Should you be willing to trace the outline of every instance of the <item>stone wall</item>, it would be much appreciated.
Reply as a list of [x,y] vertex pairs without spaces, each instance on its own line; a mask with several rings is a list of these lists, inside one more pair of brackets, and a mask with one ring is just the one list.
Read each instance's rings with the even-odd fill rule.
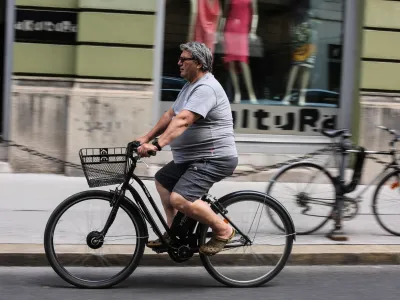
[[[80,148],[113,147],[125,147],[128,142],[141,135],[151,128],[153,117],[152,85],[140,83],[120,83],[69,81],[39,81],[15,80],[13,89],[11,125],[11,140],[44,153],[69,162],[80,164],[79,153]],[[388,142],[392,136],[375,126],[381,125],[396,129],[400,132],[400,95],[361,94],[360,128],[360,145],[370,150],[389,150]],[[9,164],[14,172],[44,173],[56,173],[71,176],[83,176],[82,170],[66,167],[62,164],[46,160],[15,148],[10,148]],[[313,145],[300,145],[293,147],[290,153],[269,150],[268,153],[241,153],[237,171],[252,170],[254,166],[261,167],[285,161],[324,146],[317,143]],[[150,169],[143,164],[138,165],[137,174],[152,176],[164,164],[172,158],[171,153],[167,150],[159,153],[156,158],[149,159]],[[369,182],[383,166],[367,159],[362,179],[363,184]],[[277,170],[273,169],[268,171],[238,177],[234,180],[268,181]],[[283,147],[281,143],[275,142],[270,148]],[[318,157],[315,161],[320,162],[327,157]],[[379,156],[384,161],[389,157]]]
[[[65,82],[14,80],[13,87],[11,109],[10,139],[29,148],[36,150],[59,159],[65,158],[67,119],[68,105],[70,100],[71,82],[65,81]],[[13,171],[17,172],[40,173],[64,173],[64,168],[63,164],[55,163],[33,155],[12,146],[9,150],[9,162]]]
[[[386,131],[385,131],[376,127],[380,125],[396,130],[400,134],[400,94],[390,94],[384,95],[380,94],[366,93],[361,95],[360,133],[360,139],[359,144],[368,150],[385,151],[390,151],[389,141],[394,137]],[[384,166],[371,160],[367,160],[363,177],[363,183],[368,183],[376,177]],[[390,156],[380,155],[374,155],[382,161],[390,162],[391,158]],[[400,152],[400,141],[397,145],[397,148]]]
[[[112,85],[93,83],[80,83],[75,85],[71,95],[70,105],[68,110],[67,145],[67,151],[66,160],[75,163],[80,163],[79,156],[79,149],[84,148],[119,147],[126,147],[127,144],[151,129],[153,100],[152,97],[152,86],[140,84],[128,85]],[[75,176],[81,174],[78,170],[71,168],[67,168],[66,175]]]
[[[90,147],[107,147],[124,146],[135,137],[149,129],[151,120],[152,97],[151,84],[135,83],[126,83],[88,82],[65,80],[35,80],[37,81],[19,79],[13,81],[13,89],[11,119],[11,133],[10,139],[17,143],[59,159],[79,164],[79,148]],[[47,160],[11,146],[9,150],[9,162],[13,172],[40,173],[55,173],[69,175],[81,175],[80,171],[73,168],[65,168],[64,164]]]
[[390,94],[385,96],[377,94],[370,94],[361,95],[360,141],[360,145],[372,150],[388,150],[389,148],[388,143],[392,137],[389,133],[377,128],[378,125],[382,125],[397,130],[400,134],[400,95],[396,94]]

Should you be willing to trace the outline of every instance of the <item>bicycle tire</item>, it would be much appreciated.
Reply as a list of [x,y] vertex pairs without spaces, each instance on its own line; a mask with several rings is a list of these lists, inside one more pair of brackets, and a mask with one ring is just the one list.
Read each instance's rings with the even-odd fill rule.
[[[276,175],[271,179],[267,189],[266,193],[276,198],[276,196],[272,195],[271,191],[274,185],[283,174],[287,173],[287,172],[297,168],[307,167],[310,168],[315,168],[317,169],[327,176],[329,180],[336,191],[334,180],[330,173],[323,167],[317,164],[306,162],[301,162],[299,163],[292,164],[278,171]],[[315,227],[305,230],[299,230],[299,226],[296,225],[296,220],[294,220],[296,227],[296,234],[301,235],[307,235],[312,233],[320,229],[329,221],[334,210],[334,206],[333,204],[332,209],[328,215],[324,218],[322,222],[318,223]],[[279,228],[279,224],[278,226],[271,215],[270,210],[267,210],[267,212],[270,217],[275,225]],[[292,217],[292,219],[294,214],[290,213]]]
[[382,188],[382,187],[386,185],[388,180],[392,177],[397,175],[398,178],[400,178],[400,170],[395,170],[389,173],[384,177],[382,179],[378,184],[375,190],[372,203],[372,207],[373,213],[374,215],[381,227],[389,233],[393,235],[400,236],[400,231],[398,232],[395,231],[386,226],[380,216],[377,208],[378,206],[378,199],[377,199],[379,192]]
[[66,199],[58,205],[51,215],[46,225],[44,236],[44,246],[46,256],[50,265],[57,274],[68,283],[80,288],[109,288],[121,282],[131,275],[138,265],[143,255],[146,241],[143,237],[147,237],[147,228],[137,208],[135,210],[135,205],[126,198],[121,199],[119,209],[123,209],[132,221],[137,230],[138,238],[136,238],[136,248],[128,265],[114,277],[100,282],[89,281],[80,279],[70,274],[60,263],[54,250],[53,239],[54,230],[61,216],[72,206],[83,201],[95,198],[98,199],[110,202],[114,197],[114,193],[100,190],[89,190],[75,194]]
[[[273,206],[274,208],[279,214],[287,230],[287,233],[284,253],[278,263],[272,271],[257,280],[242,282],[238,282],[228,278],[220,273],[215,269],[210,261],[210,257],[206,255],[199,253],[200,258],[204,267],[211,276],[219,282],[230,287],[254,287],[262,285],[270,281],[279,274],[286,264],[292,250],[293,245],[293,241],[295,238],[295,231],[294,226],[289,214],[280,203],[271,197],[263,193],[241,191],[243,192],[238,192],[227,195],[219,199],[219,203],[225,207],[229,207],[229,205],[242,201],[244,199],[251,199],[267,205],[268,206]],[[199,245],[204,244],[208,233],[208,226],[202,224],[199,228]]]

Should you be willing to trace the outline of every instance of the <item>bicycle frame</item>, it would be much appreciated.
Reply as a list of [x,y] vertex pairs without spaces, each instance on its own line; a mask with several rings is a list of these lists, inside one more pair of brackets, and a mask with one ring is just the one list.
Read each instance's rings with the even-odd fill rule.
[[[349,134],[345,134],[341,136],[341,140],[339,143],[339,154],[342,158],[339,162],[339,175],[336,177],[330,176],[333,178],[336,192],[336,200],[334,205],[335,213],[335,226],[329,236],[333,237],[333,233],[337,230],[341,229],[342,211],[346,194],[353,192],[357,187],[359,185],[364,167],[363,163],[366,156],[373,154],[378,155],[392,156],[392,161],[386,165],[382,171],[357,194],[355,201],[360,202],[359,198],[368,190],[373,183],[380,180],[386,173],[389,169],[393,168],[399,170],[400,166],[397,161],[395,144],[400,139],[395,133],[395,138],[389,142],[391,148],[390,151],[384,151],[366,150],[362,147],[352,147],[348,142]],[[346,161],[347,156],[352,153],[357,155],[352,178],[350,183],[345,183],[345,174],[347,159]],[[383,128],[394,134],[394,131],[391,131],[384,127]],[[334,153],[336,156],[336,148],[334,148]]]
[[[387,164],[381,172],[370,181],[366,184],[365,188],[364,188],[356,195],[356,199],[362,197],[362,196],[375,182],[379,182],[385,175],[388,170],[391,169],[395,169],[400,170],[400,166],[397,162],[396,156],[396,152],[395,150],[387,151],[372,151],[374,150],[368,151],[364,151],[367,155],[370,154],[392,156],[392,162]],[[347,152],[352,153],[358,150],[347,150]]]
[[[168,244],[146,205],[143,200],[133,186],[129,183],[130,179],[134,179],[141,187],[154,210],[157,216],[161,222],[164,228],[173,241],[178,242],[173,232],[166,222],[161,212],[158,208],[152,196],[143,182],[134,172],[137,162],[137,158],[129,158],[132,159],[132,163],[126,175],[124,183],[119,191],[120,193],[119,197],[113,203],[113,208],[103,230],[101,232],[104,237],[114,220],[119,206],[119,202],[125,195],[126,190],[129,190],[132,195],[133,199],[135,199],[141,214],[151,225],[155,233],[162,241],[164,244]],[[245,234],[228,218],[226,216],[225,212],[213,202],[207,201],[211,203],[212,207],[224,217],[235,229],[238,233],[242,235],[245,240],[245,245],[252,243],[249,237]],[[227,248],[236,246],[230,246],[226,245]]]
[[[372,185],[377,182],[385,176],[386,172],[390,169],[395,169],[400,170],[400,166],[396,158],[396,150],[392,149],[391,151],[381,151],[367,150],[363,151],[367,156],[373,154],[377,155],[381,155],[392,156],[392,161],[386,165],[382,171],[370,181],[366,183],[366,187],[362,189],[358,194],[357,192],[356,198],[361,197],[370,187]],[[341,159],[340,166],[338,167],[339,171],[339,175],[335,177],[331,176],[334,180],[336,190],[343,191],[338,195],[344,195],[350,192],[345,192],[345,186],[346,186],[344,178],[345,178],[345,162],[346,154],[355,153],[359,153],[361,150],[353,150],[345,150],[340,153]],[[363,167],[361,167],[359,171],[353,175],[352,181],[358,182],[361,178]],[[328,162],[322,166],[326,171],[328,166],[329,162]],[[330,173],[329,171],[326,172]]]

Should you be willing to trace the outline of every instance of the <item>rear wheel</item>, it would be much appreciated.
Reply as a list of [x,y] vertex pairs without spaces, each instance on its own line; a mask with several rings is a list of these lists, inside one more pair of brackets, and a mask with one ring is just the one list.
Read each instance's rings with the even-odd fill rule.
[[[332,178],[322,166],[312,163],[305,162],[291,165],[279,171],[271,181],[267,189],[267,194],[274,198],[279,199],[289,212],[296,226],[296,233],[300,235],[304,235],[312,233],[318,230],[327,223],[332,215],[334,209],[336,196],[336,191],[334,182]],[[273,222],[281,229],[279,222],[275,222],[275,217],[267,210]]]
[[89,288],[105,288],[110,287],[126,279],[136,268],[144,252],[146,230],[142,217],[126,200],[122,199],[115,219],[103,240],[99,233],[103,228],[111,212],[110,202],[113,198],[113,194],[105,191],[87,191],[72,196],[61,203],[51,215],[46,226],[44,237],[44,245],[47,258],[54,271],[67,282],[78,287]]
[[[226,198],[220,202],[227,211],[227,216],[244,234],[248,236],[252,243],[251,245],[244,245],[245,239],[238,231],[231,242],[220,252],[213,256],[208,256],[200,254],[201,261],[208,272],[214,279],[226,285],[236,287],[250,287],[262,285],[271,280],[282,270],[288,259],[292,249],[294,234],[294,229],[292,225],[290,217],[287,213],[280,205],[267,195],[250,193],[233,195]],[[211,237],[212,230],[207,226],[201,225],[199,245],[206,243]],[[276,216],[276,220],[280,219],[280,224],[285,231],[277,230],[276,226],[271,223],[265,212],[266,208],[271,209]]]

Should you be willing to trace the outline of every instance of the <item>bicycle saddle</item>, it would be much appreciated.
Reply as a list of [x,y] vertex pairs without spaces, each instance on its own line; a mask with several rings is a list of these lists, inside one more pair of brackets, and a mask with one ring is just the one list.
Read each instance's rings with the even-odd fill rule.
[[332,130],[321,129],[320,131],[323,135],[328,137],[331,138],[335,138],[344,134],[348,132],[347,137],[350,137],[351,135],[348,129],[344,129]]

